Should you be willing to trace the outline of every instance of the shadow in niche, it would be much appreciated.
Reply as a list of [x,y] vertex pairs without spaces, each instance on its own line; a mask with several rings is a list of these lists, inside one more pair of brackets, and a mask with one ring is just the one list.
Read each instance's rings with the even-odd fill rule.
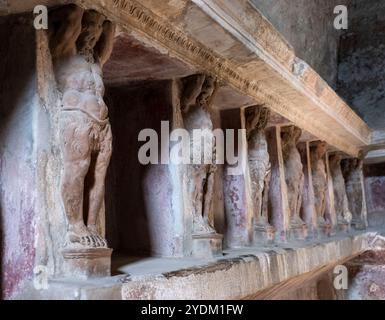
[[[129,84],[123,86],[107,88],[105,99],[108,106],[113,138],[113,152],[106,180],[106,236],[110,245],[114,250],[113,258],[115,265],[120,263],[122,255],[133,257],[143,257],[150,256],[153,250],[154,240],[151,235],[154,224],[149,213],[148,198],[149,194],[145,194],[148,173],[154,167],[141,165],[138,159],[138,151],[145,142],[138,142],[138,136],[141,129],[151,128],[158,132],[160,138],[161,121],[169,121],[172,110],[170,100],[165,94],[169,92],[169,81],[152,82]],[[162,183],[154,176],[151,181],[153,184]]]

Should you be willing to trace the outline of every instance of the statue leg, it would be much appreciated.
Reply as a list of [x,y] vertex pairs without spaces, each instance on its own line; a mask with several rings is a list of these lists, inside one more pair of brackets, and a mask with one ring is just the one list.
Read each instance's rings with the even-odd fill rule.
[[326,208],[326,196],[325,192],[327,191],[323,191],[321,194],[321,219],[326,222],[325,216]]
[[100,136],[100,150],[95,159],[92,168],[92,183],[89,192],[89,207],[87,227],[95,238],[96,246],[101,247],[107,247],[106,241],[100,234],[98,225],[100,212],[105,198],[105,179],[112,152],[112,135],[110,126],[108,124]]
[[295,216],[295,203],[297,200],[297,192],[295,184],[295,182],[291,180],[286,180],[287,187],[288,193],[288,202],[290,213],[290,218],[291,224],[294,220]]
[[61,194],[64,208],[68,221],[67,244],[74,243],[79,243],[85,246],[93,246],[93,241],[92,236],[84,223],[83,209],[84,181],[89,169],[91,157],[90,138],[90,127],[75,115],[65,115],[60,119],[61,133],[61,147],[64,163],[64,169],[61,181]]
[[212,205],[214,190],[214,178],[215,176],[213,172],[209,172],[205,182],[206,186],[202,189],[204,194],[203,197],[203,214],[204,222],[208,228],[210,232],[215,232],[215,231],[212,226],[212,224],[210,220],[210,214]]
[[262,195],[262,202],[261,211],[262,223],[267,225],[269,224],[268,219],[268,204],[270,185],[271,175],[271,171],[269,171],[266,176],[264,182],[264,187]]
[[298,192],[297,199],[295,206],[295,211],[296,219],[298,219],[298,222],[302,223],[303,222],[300,216],[301,207],[302,203],[303,196],[304,182],[304,175],[301,175]]
[[263,181],[260,181],[264,178],[260,177],[259,171],[256,167],[255,169],[255,164],[252,162],[250,162],[250,171],[251,187],[252,199],[254,214],[254,226],[259,226],[263,225],[262,206],[262,202],[264,183]]

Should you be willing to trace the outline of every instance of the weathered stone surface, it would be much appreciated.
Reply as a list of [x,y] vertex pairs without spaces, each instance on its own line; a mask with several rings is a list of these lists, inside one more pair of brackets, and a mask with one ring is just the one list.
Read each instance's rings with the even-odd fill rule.
[[192,244],[192,256],[196,258],[210,258],[222,255],[222,248],[223,236],[219,234],[214,233],[212,234],[201,234],[203,235],[197,234],[193,235]]
[[112,249],[104,248],[93,248],[75,249],[69,248],[71,249],[64,249],[62,252],[64,259],[64,275],[72,279],[81,279],[85,280],[91,278],[98,278],[107,277],[111,276],[111,259]]

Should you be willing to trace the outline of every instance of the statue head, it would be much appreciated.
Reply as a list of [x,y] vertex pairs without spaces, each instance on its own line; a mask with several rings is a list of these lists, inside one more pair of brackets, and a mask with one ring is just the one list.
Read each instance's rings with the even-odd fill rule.
[[351,165],[352,169],[362,169],[363,165],[363,160],[359,158],[355,158],[351,159]]
[[89,62],[93,63],[95,59],[94,58],[94,50],[95,46],[99,40],[101,35],[103,31],[103,25],[106,20],[104,16],[96,11],[92,10],[89,10],[84,12],[82,20],[82,29],[79,37],[77,41],[77,47],[78,53],[84,56]]
[[299,140],[302,135],[302,130],[296,126],[292,125],[293,126],[288,126],[281,129],[281,133],[282,147],[284,149],[289,148],[296,147],[297,144]]
[[207,75],[205,78],[204,82],[203,82],[200,94],[197,99],[197,103],[201,106],[206,107],[208,107],[210,103],[216,88],[216,79],[212,76]]
[[270,110],[267,108],[260,106],[252,106],[245,109],[245,115],[246,129],[248,136],[254,131],[257,130],[255,131],[265,130],[266,127],[269,120],[270,114]]
[[317,144],[315,146],[315,154],[318,160],[324,157],[327,151],[327,149],[328,147],[326,142],[320,141],[322,142],[317,142]]
[[189,111],[192,106],[197,106],[207,108],[211,101],[213,95],[216,88],[216,80],[214,77],[203,74],[196,74],[182,79],[181,78],[180,103],[181,108],[184,113],[190,112]]
[[331,166],[336,166],[336,167],[340,165],[342,160],[342,155],[339,153],[337,153],[333,155],[329,158],[329,162]]

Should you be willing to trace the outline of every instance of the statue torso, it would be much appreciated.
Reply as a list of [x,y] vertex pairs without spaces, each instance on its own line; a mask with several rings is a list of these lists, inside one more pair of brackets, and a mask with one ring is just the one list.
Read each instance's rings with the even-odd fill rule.
[[250,134],[248,145],[248,157],[250,166],[257,166],[266,171],[270,169],[270,160],[268,150],[268,146],[267,142],[266,137],[263,130],[256,130]]
[[63,95],[63,109],[76,110],[81,110],[99,120],[105,120],[108,116],[108,109],[103,100],[104,92],[104,87],[101,67],[96,63],[90,63],[83,57],[79,55],[74,55],[57,63],[56,68],[56,77],[59,88]]
[[[189,132],[190,138],[190,153],[191,159],[202,159],[200,164],[204,164],[203,159],[211,159],[213,164],[215,160],[214,147],[215,149],[215,143],[213,131],[213,126],[209,112],[203,108],[199,106],[192,106],[188,112],[184,116],[184,123],[185,129]],[[202,133],[202,137],[199,137],[198,132]],[[211,141],[211,148],[207,141]]]

